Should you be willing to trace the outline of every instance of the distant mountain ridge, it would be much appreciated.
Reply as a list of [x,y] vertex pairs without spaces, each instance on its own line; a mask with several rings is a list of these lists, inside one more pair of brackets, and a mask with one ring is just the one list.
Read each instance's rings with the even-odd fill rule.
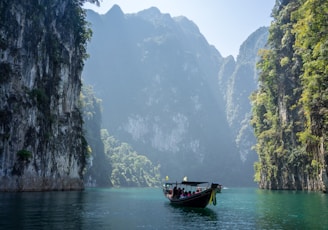
[[253,149],[256,143],[253,129],[250,124],[251,114],[250,94],[258,88],[258,71],[256,67],[256,64],[259,58],[258,53],[259,50],[265,47],[268,37],[268,27],[261,27],[250,35],[241,46],[236,60],[234,60],[232,56],[226,58],[221,66],[219,74],[219,86],[222,96],[225,100],[225,108],[227,120],[230,128],[233,134],[233,138],[239,153],[240,158],[243,162],[243,170],[248,177],[253,177],[253,164],[258,158],[256,153]]
[[239,65],[230,57],[224,59],[214,46],[210,46],[195,24],[184,17],[173,18],[168,14],[162,14],[157,8],[153,7],[135,14],[124,14],[116,4],[106,15],[100,15],[88,10],[87,19],[92,23],[93,38],[88,48],[90,56],[86,63],[83,75],[87,83],[93,85],[98,96],[103,99],[103,126],[108,129],[111,134],[120,140],[129,143],[138,151],[148,156],[153,162],[160,163],[162,174],[178,180],[187,175],[189,178],[218,180],[223,183],[239,185],[251,183],[253,169],[248,167],[247,178],[245,178],[245,165],[241,160],[235,139],[236,133],[227,119],[231,114],[227,113],[227,101],[231,96],[226,92],[227,86],[233,90],[229,76],[235,72],[234,68]]
[[256,68],[256,64],[259,60],[258,51],[265,47],[268,37],[268,27],[261,27],[249,36],[241,46],[236,61],[231,57],[226,58],[220,69],[219,78],[219,83],[220,91],[226,102],[226,114],[228,122],[233,134],[242,159],[244,162],[246,160],[248,155],[250,154],[257,155],[251,149],[255,142],[252,126],[250,126],[251,106],[249,98],[252,92],[256,90],[258,86],[258,71]]

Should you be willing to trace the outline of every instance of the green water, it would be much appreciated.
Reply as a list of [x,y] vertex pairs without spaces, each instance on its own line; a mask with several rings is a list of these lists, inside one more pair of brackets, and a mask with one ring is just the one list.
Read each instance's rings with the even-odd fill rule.
[[0,229],[89,229],[93,230],[104,229],[328,229],[328,194],[309,192],[275,191],[265,191],[254,188],[238,188],[224,189],[221,194],[217,194],[217,205],[202,209],[180,208],[171,206],[162,194],[161,189],[152,188],[114,189],[96,188],[86,190],[82,192],[56,192],[34,193],[0,193]]

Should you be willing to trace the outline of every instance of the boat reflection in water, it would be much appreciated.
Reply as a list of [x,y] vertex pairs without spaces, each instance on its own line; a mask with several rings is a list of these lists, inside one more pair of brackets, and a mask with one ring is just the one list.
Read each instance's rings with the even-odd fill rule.
[[216,194],[221,191],[221,185],[216,183],[200,182],[184,181],[180,183],[174,182],[176,183],[170,183],[168,182],[163,185],[163,192],[165,196],[173,205],[186,207],[205,208],[209,204],[216,205]]

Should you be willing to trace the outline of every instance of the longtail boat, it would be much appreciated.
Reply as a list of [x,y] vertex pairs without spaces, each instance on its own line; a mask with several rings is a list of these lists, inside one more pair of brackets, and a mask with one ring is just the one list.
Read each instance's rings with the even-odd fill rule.
[[182,181],[181,183],[173,182],[166,182],[163,186],[163,192],[166,198],[174,205],[189,207],[201,208],[205,208],[209,204],[216,205],[216,194],[220,192],[222,187],[220,184],[214,183],[209,184],[208,182],[183,181]]

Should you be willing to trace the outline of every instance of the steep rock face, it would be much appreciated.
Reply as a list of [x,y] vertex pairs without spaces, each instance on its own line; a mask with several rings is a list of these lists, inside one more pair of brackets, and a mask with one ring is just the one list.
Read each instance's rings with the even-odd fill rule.
[[80,75],[82,71],[85,39],[83,35],[84,30],[84,19],[78,1],[59,0],[55,1],[19,1],[5,0],[0,2],[0,63],[1,67],[0,86],[0,191],[66,190],[83,188],[82,173],[85,162],[85,143],[82,133],[82,120],[78,105],[79,95],[81,86]]
[[249,97],[253,91],[257,89],[258,85],[258,72],[256,69],[256,64],[259,59],[258,53],[260,49],[264,48],[268,38],[268,28],[264,27],[261,27],[249,36],[245,42],[241,45],[236,62],[231,56],[226,58],[222,64],[219,74],[219,84],[223,98],[225,99],[226,116],[239,152],[240,157],[244,164],[245,171],[249,176],[253,175],[253,164],[257,157],[256,153],[252,148],[256,142],[250,122],[251,112],[251,105]]

